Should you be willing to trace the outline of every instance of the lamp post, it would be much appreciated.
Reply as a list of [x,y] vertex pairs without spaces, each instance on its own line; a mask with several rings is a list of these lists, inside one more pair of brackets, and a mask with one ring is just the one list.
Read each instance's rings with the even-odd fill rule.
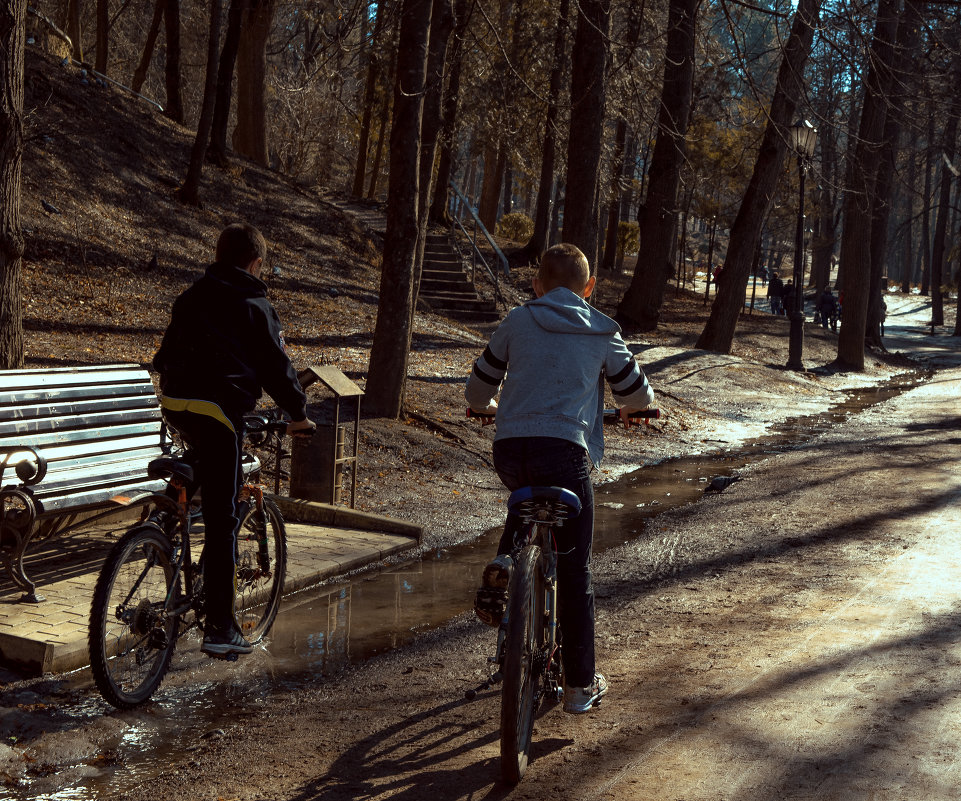
[[797,155],[799,178],[799,195],[793,276],[794,288],[793,309],[789,310],[790,318],[788,369],[802,370],[803,328],[804,316],[803,312],[804,242],[804,209],[805,175],[807,163],[814,154],[817,136],[817,131],[809,121],[803,120],[796,123],[790,130],[792,145]]

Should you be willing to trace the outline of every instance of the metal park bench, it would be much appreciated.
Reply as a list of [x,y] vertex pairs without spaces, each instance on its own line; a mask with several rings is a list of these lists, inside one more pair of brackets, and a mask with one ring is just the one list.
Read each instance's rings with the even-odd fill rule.
[[164,434],[159,404],[148,372],[136,365],[106,365],[91,367],[0,371],[0,557],[14,584],[25,592],[19,600],[34,603],[44,600],[24,571],[23,559],[29,545],[66,533],[123,508],[110,502],[114,496],[163,488],[163,481],[148,478],[147,464],[163,454]]

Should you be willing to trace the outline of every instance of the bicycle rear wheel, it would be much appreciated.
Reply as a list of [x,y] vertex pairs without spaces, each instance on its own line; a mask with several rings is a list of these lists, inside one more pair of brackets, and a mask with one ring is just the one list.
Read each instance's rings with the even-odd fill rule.
[[544,586],[538,565],[541,549],[535,545],[528,545],[523,549],[515,566],[509,591],[508,626],[504,653],[501,717],[501,768],[503,781],[515,786],[523,776],[527,768],[538,695],[537,690],[543,665],[538,667],[539,658],[545,643],[544,620]]
[[99,574],[93,597],[88,634],[89,657],[96,685],[105,699],[117,708],[127,709],[146,701],[158,687],[168,669],[178,634],[179,618],[168,615],[166,607],[167,598],[176,596],[179,582],[172,560],[172,547],[169,541],[154,525],[141,525],[127,532],[112,548]]
[[234,611],[244,637],[251,643],[259,642],[270,629],[278,613],[286,573],[287,553],[286,529],[280,510],[273,501],[265,498],[261,509],[252,501],[238,531],[238,553],[236,579],[237,588]]

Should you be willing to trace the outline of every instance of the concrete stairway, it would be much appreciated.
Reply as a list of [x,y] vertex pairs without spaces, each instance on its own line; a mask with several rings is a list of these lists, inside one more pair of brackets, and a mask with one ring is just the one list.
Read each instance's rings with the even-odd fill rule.
[[445,234],[429,234],[426,242],[419,298],[427,303],[434,312],[462,322],[487,323],[497,322],[501,316],[493,302],[481,299],[470,281],[461,256]]

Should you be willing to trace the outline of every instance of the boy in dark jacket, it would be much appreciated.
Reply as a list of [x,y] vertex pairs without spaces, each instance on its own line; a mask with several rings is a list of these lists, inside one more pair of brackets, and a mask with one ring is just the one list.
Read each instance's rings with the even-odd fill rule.
[[[501,480],[512,491],[524,486],[557,486],[573,491],[582,502],[582,512],[557,530],[558,613],[564,636],[565,712],[585,713],[608,691],[607,681],[595,668],[594,633],[594,598],[591,583],[590,560],[593,532],[594,501],[590,473],[603,456],[603,382],[606,377],[626,423],[626,413],[648,407],[654,396],[643,371],[621,337],[618,324],[586,303],[595,285],[585,255],[573,245],[562,243],[545,251],[534,287],[537,298],[511,311],[493,334],[482,356],[476,361],[464,393],[469,406],[476,411],[496,412],[497,429],[493,447],[494,466]],[[510,552],[521,521],[509,514],[496,558],[486,567],[474,607],[480,620],[497,626],[503,617],[512,566]],[[500,405],[492,400],[500,389]]]
[[202,651],[214,655],[249,653],[252,649],[241,633],[233,614],[235,584],[236,534],[240,522],[235,505],[242,478],[240,459],[243,414],[253,410],[264,389],[291,418],[287,433],[308,433],[316,427],[306,416],[306,399],[284,347],[278,316],[266,296],[266,286],[259,278],[266,252],[266,241],[255,227],[239,223],[228,226],[218,238],[215,263],[173,303],[171,321],[152,364],[160,375],[163,416],[189,443],[197,458],[196,477],[201,489],[205,537],[203,562],[206,622]]

